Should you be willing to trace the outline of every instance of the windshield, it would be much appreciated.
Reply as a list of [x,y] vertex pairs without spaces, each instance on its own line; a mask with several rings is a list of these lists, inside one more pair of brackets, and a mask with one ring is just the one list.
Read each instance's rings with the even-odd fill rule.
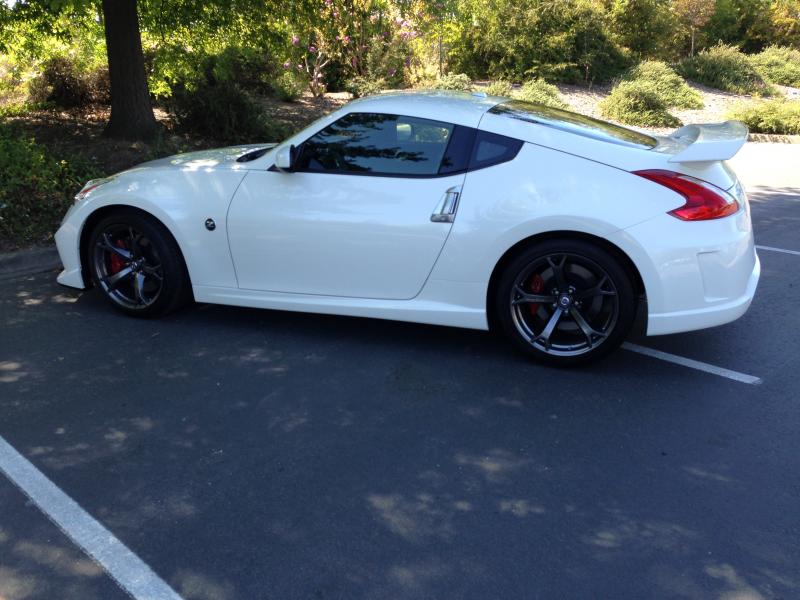
[[651,149],[657,145],[657,140],[645,134],[590,117],[564,110],[524,101],[516,100],[511,100],[499,104],[491,108],[489,112],[495,114],[502,115],[528,122],[544,125],[579,135],[603,141],[629,146]]

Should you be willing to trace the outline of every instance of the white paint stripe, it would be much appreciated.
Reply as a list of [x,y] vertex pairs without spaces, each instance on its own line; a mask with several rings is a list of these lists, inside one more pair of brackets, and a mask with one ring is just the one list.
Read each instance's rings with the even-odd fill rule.
[[0,470],[54,523],[75,543],[104,568],[120,587],[136,600],[181,600],[180,596],[139,558],[111,533],[68,496],[0,436]]
[[738,372],[695,360],[668,353],[662,351],[626,342],[621,346],[627,350],[683,366],[706,372],[733,380],[748,384],[755,385],[762,383],[760,378]]
[[800,256],[800,251],[783,249],[774,247],[767,246],[755,245],[756,249],[776,252]]

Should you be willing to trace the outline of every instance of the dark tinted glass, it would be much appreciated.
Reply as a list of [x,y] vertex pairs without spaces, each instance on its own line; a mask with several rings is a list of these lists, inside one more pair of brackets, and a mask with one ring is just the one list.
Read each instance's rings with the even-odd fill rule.
[[517,155],[523,143],[522,141],[486,131],[478,131],[469,165],[470,170],[478,169],[494,165],[511,160]]
[[657,141],[648,135],[603,121],[560,109],[518,100],[511,100],[492,107],[488,112],[547,126],[603,141],[637,147],[652,148],[657,145]]
[[418,118],[383,114],[351,113],[326,128],[305,142],[302,146],[296,169],[303,171],[409,176],[432,176],[438,173],[454,127],[450,124]]
[[455,126],[450,138],[439,172],[441,175],[457,173],[467,170],[476,134],[476,130],[469,127],[459,126]]

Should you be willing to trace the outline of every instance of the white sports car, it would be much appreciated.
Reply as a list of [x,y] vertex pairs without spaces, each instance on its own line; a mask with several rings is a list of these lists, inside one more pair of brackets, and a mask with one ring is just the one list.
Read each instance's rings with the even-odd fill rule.
[[528,355],[556,365],[576,364],[608,353],[626,338],[640,303],[645,303],[649,336],[722,325],[741,316],[751,303],[760,274],[746,195],[726,162],[744,145],[748,131],[741,122],[686,126],[665,137],[652,136],[558,109],[482,94],[434,92],[386,94],[353,101],[279,145],[265,144],[190,153],[153,161],[110,177],[86,183],[55,236],[64,268],[57,281],[79,289],[95,285],[115,307],[130,315],[158,316],[188,301],[391,319],[478,329],[498,328]]

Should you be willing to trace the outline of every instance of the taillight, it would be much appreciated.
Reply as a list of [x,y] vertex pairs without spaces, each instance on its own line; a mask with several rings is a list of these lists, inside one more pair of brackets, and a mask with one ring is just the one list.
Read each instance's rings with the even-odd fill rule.
[[665,170],[642,170],[633,173],[660,184],[682,195],[686,200],[685,204],[667,213],[682,220],[693,221],[717,219],[731,215],[739,211],[739,205],[737,200],[722,190],[706,182],[684,174]]

